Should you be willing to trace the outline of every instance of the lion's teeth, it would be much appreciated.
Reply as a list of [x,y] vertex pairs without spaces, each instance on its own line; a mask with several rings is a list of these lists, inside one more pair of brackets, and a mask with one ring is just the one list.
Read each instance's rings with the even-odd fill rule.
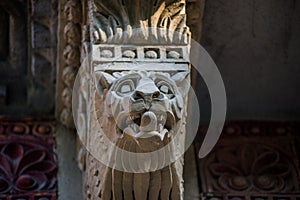
[[161,132],[164,128],[162,124],[159,124],[159,131]]
[[136,119],[141,118],[141,115],[137,114],[133,115],[135,114],[131,115],[130,116],[131,120],[135,120]]
[[133,129],[136,133],[139,132],[139,128],[136,124],[132,124],[132,127]]
[[160,115],[160,120],[162,121],[164,117],[163,115]]

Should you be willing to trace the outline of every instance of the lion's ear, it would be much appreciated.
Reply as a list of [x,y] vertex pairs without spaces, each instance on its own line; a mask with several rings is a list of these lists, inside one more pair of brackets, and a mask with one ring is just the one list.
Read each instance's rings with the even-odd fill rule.
[[109,89],[111,86],[113,82],[116,78],[115,78],[111,75],[107,73],[98,71],[94,73],[95,75],[95,80],[97,91],[102,95],[105,89]]
[[177,73],[171,77],[175,82],[179,90],[179,91],[182,95],[184,97],[186,96],[189,90],[190,86],[190,73],[188,72],[180,72],[178,73]]

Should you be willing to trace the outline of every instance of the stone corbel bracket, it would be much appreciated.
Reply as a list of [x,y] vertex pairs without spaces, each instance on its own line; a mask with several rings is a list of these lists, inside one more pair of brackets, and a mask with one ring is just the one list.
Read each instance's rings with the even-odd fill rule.
[[[91,87],[90,98],[95,100],[91,104],[91,111],[96,110],[89,116],[90,122],[85,142],[92,156],[101,161],[106,160],[109,166],[96,176],[103,182],[99,185],[98,193],[103,199],[118,198],[124,193],[127,199],[153,199],[159,199],[159,195],[167,199],[181,199],[183,191],[182,184],[182,158],[178,157],[184,150],[186,106],[186,95],[190,85],[188,52],[189,46],[155,46],[147,45],[143,46],[111,45],[93,45],[92,69],[95,79],[95,87]],[[134,160],[127,159],[127,152],[134,153],[145,153],[145,158],[138,157]],[[153,153],[163,148],[163,153]],[[120,182],[120,186],[113,184],[114,181]],[[139,187],[144,184],[144,188]]]
[[[176,0],[167,2],[158,0],[144,1],[135,0],[113,1],[90,0],[89,4],[91,41],[91,53],[84,70],[93,78],[93,83],[81,94],[83,106],[79,105],[80,111],[85,110],[87,114],[85,118],[85,133],[80,136],[89,153],[87,157],[85,177],[86,195],[88,199],[140,199],[182,199],[183,189],[182,168],[184,164],[179,152],[184,151],[186,110],[186,96],[190,86],[189,66],[190,32],[186,25],[185,0]],[[144,155],[142,158],[138,156],[132,159],[127,155]],[[160,150],[162,151],[153,157],[149,155]]]

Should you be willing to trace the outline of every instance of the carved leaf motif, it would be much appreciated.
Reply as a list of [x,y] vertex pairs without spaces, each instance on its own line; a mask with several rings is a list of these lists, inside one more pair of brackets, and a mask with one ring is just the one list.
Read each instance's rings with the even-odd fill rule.
[[20,164],[18,168],[18,173],[22,174],[25,170],[33,165],[38,163],[42,161],[45,157],[46,156],[45,152],[44,152],[40,150],[35,150],[27,152],[25,156],[24,156],[20,162]]
[[229,164],[229,165],[233,166],[237,166],[238,164],[238,160],[235,156],[235,155],[230,152],[230,149],[225,149],[222,151],[218,151],[216,154],[217,160],[221,163]]
[[[148,39],[154,39],[154,41],[164,42],[171,41],[181,42],[185,40],[187,32],[185,10],[185,1],[183,0],[164,1],[158,0],[150,0],[146,1],[142,0],[114,0],[110,1],[100,0],[95,0],[93,6],[94,14],[93,22],[95,42],[99,43],[103,43],[107,42],[111,43],[116,42],[142,42]],[[174,33],[176,30],[178,33]]]
[[8,160],[8,157],[4,155],[0,154],[0,164],[1,162],[0,168],[0,172],[2,176],[4,175],[8,175],[6,176],[11,177],[11,168],[10,164]]
[[221,176],[223,174],[229,174],[242,175],[239,170],[234,167],[231,165],[227,164],[213,163],[212,165],[211,163],[210,169],[213,175],[217,176]]
[[258,156],[253,165],[252,171],[255,173],[259,174],[267,169],[269,169],[273,167],[277,164],[279,160],[279,156],[277,152],[268,151]]
[[24,150],[22,146],[18,144],[11,144],[13,143],[6,145],[4,148],[3,153],[7,155],[14,164],[17,164],[23,156],[24,152]]
[[49,190],[53,190],[56,184],[55,171],[56,167],[54,159],[45,147],[44,147],[39,144],[34,144],[40,141],[30,142],[23,140],[19,141],[8,141],[6,145],[6,141],[0,141],[0,194],[12,193],[21,192],[27,192]]
[[255,149],[249,145],[243,145],[239,151],[238,150],[238,154],[239,160],[243,160],[243,162],[241,162],[241,169],[243,172],[243,174],[248,174],[250,170],[251,172],[251,167],[254,161],[255,161],[256,153]]

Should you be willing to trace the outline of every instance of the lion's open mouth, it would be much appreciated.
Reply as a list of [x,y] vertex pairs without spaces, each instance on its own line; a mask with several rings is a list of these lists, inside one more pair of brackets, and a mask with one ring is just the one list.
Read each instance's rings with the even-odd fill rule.
[[[152,111],[144,111],[146,112],[138,113],[132,113],[130,114],[130,118],[133,122],[139,126],[141,126],[141,124],[145,124],[143,125],[147,124],[147,121],[151,119],[154,120],[152,115],[148,113],[153,113],[155,116],[158,124],[164,124],[166,120],[166,118],[165,113],[156,113]],[[142,122],[143,119],[143,123]]]
[[165,134],[171,131],[174,127],[175,122],[175,118],[173,114],[169,112],[165,112],[152,110],[148,110],[144,110],[139,112],[132,112],[128,114],[122,114],[118,117],[117,121],[120,133],[124,133],[125,132],[135,137],[149,137],[157,135],[158,136],[162,139],[164,138]]

